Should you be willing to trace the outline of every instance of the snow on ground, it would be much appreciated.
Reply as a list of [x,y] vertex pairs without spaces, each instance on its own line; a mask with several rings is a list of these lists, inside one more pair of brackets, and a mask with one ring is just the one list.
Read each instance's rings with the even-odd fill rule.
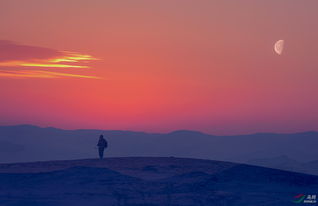
[[23,163],[5,164],[0,164],[0,205],[7,206],[68,206],[72,205],[81,206],[121,205],[134,206],[167,206],[225,205],[236,206],[268,205],[272,206],[279,205],[294,205],[293,197],[298,194],[316,194],[318,190],[318,176],[308,175],[261,167],[217,161],[167,157],[128,157],[124,158],[108,158],[103,160],[93,159]]

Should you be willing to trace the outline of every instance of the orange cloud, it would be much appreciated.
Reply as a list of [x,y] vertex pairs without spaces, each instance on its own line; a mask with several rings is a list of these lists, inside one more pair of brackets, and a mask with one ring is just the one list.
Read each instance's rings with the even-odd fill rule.
[[74,62],[85,61],[100,60],[98,59],[93,57],[93,56],[85,54],[81,54],[73,52],[65,51],[61,51],[66,55],[60,58],[51,59],[50,62]]
[[62,51],[63,56],[58,56],[53,58],[45,59],[34,59],[19,61],[15,60],[11,61],[0,61],[0,68],[1,66],[12,67],[39,67],[60,68],[90,68],[89,66],[85,65],[79,65],[69,64],[63,63],[65,64],[58,64],[61,62],[80,63],[83,61],[88,62],[94,60],[99,60],[90,55],[86,55],[72,52]]
[[60,78],[71,77],[78,78],[97,79],[101,79],[100,77],[94,76],[83,75],[67,73],[55,72],[39,70],[14,70],[16,71],[9,70],[11,71],[5,70],[0,70],[0,77],[19,78]]
[[[44,71],[40,69],[47,68],[72,68],[85,69],[91,67],[87,65],[90,61],[99,60],[91,55],[86,54],[82,54],[77,52],[63,51],[59,51],[51,49],[39,47],[23,45],[20,45],[10,41],[6,41],[0,40],[0,68],[5,66],[6,70],[0,70],[0,77],[20,77],[47,78],[68,77],[83,78],[87,78],[100,79],[99,77],[93,76],[89,76],[76,74],[64,73],[50,71]],[[17,70],[13,71],[9,69],[13,67],[13,69],[17,67],[21,69],[32,66],[33,70]],[[40,70],[34,70],[35,68]]]

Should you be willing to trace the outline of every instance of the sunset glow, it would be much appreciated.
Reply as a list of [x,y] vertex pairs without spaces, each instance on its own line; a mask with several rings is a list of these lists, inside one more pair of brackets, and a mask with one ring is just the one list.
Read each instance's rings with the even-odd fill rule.
[[[65,1],[59,0],[49,1],[33,0],[28,1],[4,0],[1,4],[0,74],[1,88],[0,124],[33,124],[41,126],[51,126],[68,129],[79,128],[113,129],[164,132],[181,129],[197,130],[213,134],[235,134],[265,132],[292,132],[318,130],[318,104],[317,87],[318,63],[317,59],[318,47],[317,41],[318,31],[318,1],[293,1],[286,6],[285,1],[194,1],[187,0],[179,1],[128,1],[116,0],[104,1],[92,0]],[[272,47],[280,39],[286,42],[282,55],[278,55]]]

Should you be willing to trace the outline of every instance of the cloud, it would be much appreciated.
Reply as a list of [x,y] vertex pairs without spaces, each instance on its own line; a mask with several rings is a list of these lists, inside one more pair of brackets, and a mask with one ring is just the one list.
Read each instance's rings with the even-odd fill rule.
[[40,70],[13,70],[15,71],[9,70],[0,70],[0,77],[20,78],[64,78],[70,77],[77,78],[96,79],[101,79],[101,78],[96,76],[92,76],[76,74],[69,73],[55,72]]
[[[18,77],[29,78],[57,78],[61,77],[84,78],[89,78],[98,79],[98,77],[94,76],[81,75],[77,74],[65,73],[49,71],[43,71],[44,68],[56,69],[67,68],[72,68],[85,69],[89,68],[88,63],[98,59],[90,55],[86,54],[82,54],[77,52],[63,51],[59,51],[52,49],[40,47],[17,44],[17,43],[10,41],[0,40],[0,67],[5,69],[0,70],[0,77]],[[32,70],[21,70],[22,69],[29,69],[31,66]],[[20,70],[16,70],[18,67]]]
[[51,49],[33,46],[21,45],[11,41],[1,40],[0,41],[0,62],[12,61],[16,61],[37,60],[45,60],[51,58],[52,58],[64,55],[61,52]]

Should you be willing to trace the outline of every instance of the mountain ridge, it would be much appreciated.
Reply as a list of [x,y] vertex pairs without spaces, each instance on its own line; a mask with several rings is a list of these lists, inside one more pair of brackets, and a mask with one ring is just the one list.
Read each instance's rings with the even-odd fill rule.
[[205,135],[213,136],[226,137],[237,136],[258,135],[269,135],[267,134],[276,135],[284,135],[303,134],[318,134],[318,131],[312,130],[297,132],[292,132],[294,133],[288,132],[261,132],[249,133],[241,134],[221,135],[217,135],[199,131],[197,130],[180,129],[169,131],[171,132],[149,132],[130,130],[126,130],[98,129],[66,129],[55,127],[50,126],[46,127],[39,126],[31,124],[18,124],[16,125],[0,125],[0,129],[2,127],[15,127],[19,128],[19,127],[45,129],[51,129],[67,131],[98,131],[103,132],[107,131],[116,132],[128,132],[137,133],[152,134],[161,135],[177,133],[195,133]]
[[[318,145],[318,132],[308,132],[288,134],[259,133],[255,135],[217,136],[211,135],[196,131],[179,130],[168,133],[153,133],[112,130],[65,130],[49,127],[43,128],[31,125],[15,125],[13,126],[0,126],[0,162],[4,163],[17,162],[42,161],[55,159],[60,160],[74,159],[93,158],[97,156],[97,150],[96,146],[99,135],[103,133],[110,145],[105,152],[105,157],[132,156],[152,156],[157,157],[164,156],[185,157],[189,158],[208,159],[245,163],[255,159],[272,159],[282,155],[286,155],[290,159],[303,163],[312,162],[303,169],[301,164],[295,167],[284,167],[296,172],[304,172],[312,174],[318,174],[316,163],[318,152],[315,145]],[[267,166],[282,169],[279,165],[268,164]]]

